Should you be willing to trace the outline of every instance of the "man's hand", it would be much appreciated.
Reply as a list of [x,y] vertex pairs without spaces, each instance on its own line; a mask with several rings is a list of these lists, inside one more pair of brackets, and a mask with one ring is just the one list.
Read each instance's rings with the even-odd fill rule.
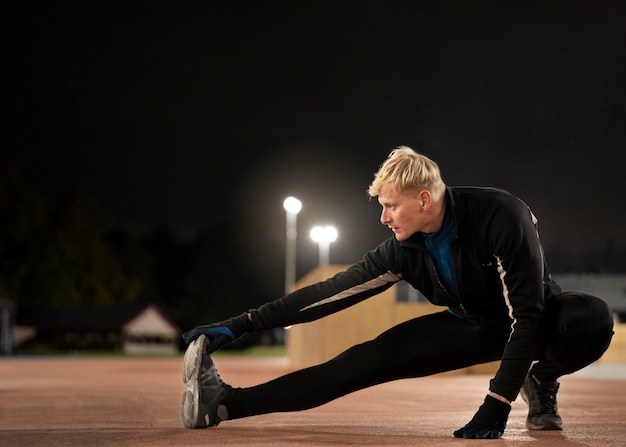
[[198,326],[182,334],[182,336],[186,343],[190,343],[202,334],[205,334],[209,340],[209,344],[206,347],[206,353],[210,354],[216,351],[222,347],[238,339],[246,334],[254,331],[254,329],[248,313],[240,315],[221,322],[203,326]]
[[511,405],[497,399],[491,396],[487,395],[484,402],[480,407],[472,419],[467,425],[453,433],[455,438],[490,439],[498,439],[503,435],[511,408]]

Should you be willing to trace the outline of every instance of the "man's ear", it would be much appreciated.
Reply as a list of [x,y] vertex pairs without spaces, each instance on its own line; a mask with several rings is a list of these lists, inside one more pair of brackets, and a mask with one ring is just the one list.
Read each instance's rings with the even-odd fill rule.
[[429,209],[432,204],[432,196],[429,191],[425,190],[423,190],[419,192],[418,197],[421,203],[423,209],[425,210]]

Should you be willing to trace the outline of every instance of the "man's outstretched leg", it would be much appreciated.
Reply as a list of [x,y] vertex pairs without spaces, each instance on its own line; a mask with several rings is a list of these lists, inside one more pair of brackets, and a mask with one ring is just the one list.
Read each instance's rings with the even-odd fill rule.
[[268,413],[303,410],[315,407],[360,389],[396,379],[423,376],[494,360],[500,356],[508,335],[508,326],[493,328],[484,328],[455,317],[446,312],[442,312],[410,320],[387,331],[374,339],[352,347],[336,357],[322,364],[289,373],[265,383],[247,388],[232,388],[220,379],[212,360],[203,348],[208,343],[203,337],[201,341],[194,341],[187,351],[184,366],[183,378],[186,388],[183,400],[183,422],[186,427],[197,428],[217,425],[220,421]]
[[562,430],[562,420],[558,412],[558,407],[556,398],[559,387],[558,378],[579,370],[600,358],[609,346],[613,333],[613,318],[610,310],[606,304],[598,298],[582,292],[564,292],[546,304],[545,334],[538,362],[531,369],[520,392],[521,397],[528,403],[529,409],[526,425],[530,430]]
[[182,372],[185,389],[182,398],[182,404],[181,409],[183,424],[186,428],[200,428],[217,426],[223,420],[228,418],[225,407],[219,404],[228,395],[232,388],[221,380],[210,355],[205,353],[205,345],[208,340],[205,335],[201,335],[190,344],[185,353]]

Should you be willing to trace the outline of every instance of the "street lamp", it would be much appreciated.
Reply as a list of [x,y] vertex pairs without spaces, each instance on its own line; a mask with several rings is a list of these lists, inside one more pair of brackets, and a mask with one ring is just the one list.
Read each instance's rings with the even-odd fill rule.
[[296,275],[296,249],[297,227],[296,228],[297,215],[302,208],[302,204],[300,200],[290,196],[285,199],[283,203],[283,206],[286,212],[286,246],[285,269],[285,294],[289,292],[295,283]]
[[316,226],[311,230],[310,235],[313,241],[319,244],[319,266],[325,266],[329,264],[329,255],[330,243],[335,241],[337,239],[338,233],[335,227],[331,226],[322,227],[320,226]]

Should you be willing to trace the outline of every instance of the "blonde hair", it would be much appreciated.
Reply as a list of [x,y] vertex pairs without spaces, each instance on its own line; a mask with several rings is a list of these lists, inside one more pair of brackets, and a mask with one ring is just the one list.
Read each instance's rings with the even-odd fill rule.
[[385,184],[391,184],[397,192],[405,194],[416,193],[422,190],[426,190],[430,192],[434,201],[438,201],[442,199],[444,195],[446,186],[442,179],[438,165],[432,160],[427,157],[417,153],[411,148],[404,146],[400,146],[390,152],[389,156],[374,175],[374,179],[368,189],[368,194],[372,197],[378,196],[381,187]]

